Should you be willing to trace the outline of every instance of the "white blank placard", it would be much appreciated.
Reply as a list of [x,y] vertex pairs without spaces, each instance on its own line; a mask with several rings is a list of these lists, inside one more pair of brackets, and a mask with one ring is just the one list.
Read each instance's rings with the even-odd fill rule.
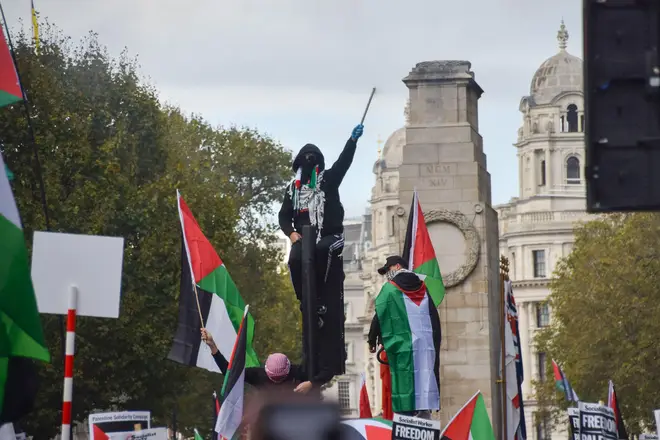
[[40,313],[67,314],[69,293],[74,285],[78,290],[77,315],[82,316],[113,318],[119,318],[119,311],[122,271],[124,238],[112,237],[44,232],[37,231],[34,235],[32,263],[32,278]]

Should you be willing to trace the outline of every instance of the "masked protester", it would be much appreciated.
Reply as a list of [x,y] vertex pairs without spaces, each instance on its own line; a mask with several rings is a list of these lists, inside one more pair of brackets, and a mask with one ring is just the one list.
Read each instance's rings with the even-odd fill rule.
[[[294,391],[298,393],[307,394],[313,389],[320,390],[321,386],[328,382],[333,377],[322,370],[313,380],[309,381],[302,367],[291,363],[287,356],[281,353],[274,353],[269,355],[265,363],[264,367],[249,367],[245,369],[245,382],[257,388],[262,388],[271,386]],[[202,340],[208,345],[211,350],[214,359],[222,374],[226,374],[228,367],[228,362],[218,349],[210,332],[206,329],[201,329]]]
[[376,313],[372,321],[368,338],[371,353],[375,353],[377,345],[382,344],[387,354],[387,358],[392,379],[392,406],[395,413],[425,418],[430,418],[431,411],[440,410],[439,354],[441,339],[441,331],[438,311],[422,279],[415,273],[407,269],[408,263],[400,256],[389,256],[382,267],[378,269],[378,273],[386,277],[387,281],[376,298]]
[[312,144],[305,144],[295,158],[292,165],[295,177],[286,190],[279,214],[279,224],[282,231],[290,238],[292,245],[288,263],[296,296],[301,302],[302,294],[302,249],[301,242],[303,227],[309,225],[314,227],[316,235],[316,256],[317,288],[322,288],[320,284],[328,280],[332,258],[341,254],[344,246],[343,228],[344,210],[340,200],[339,187],[352,163],[356,149],[356,144],[363,132],[363,125],[358,125],[354,129],[341,154],[331,168],[326,169],[324,156],[318,147]]

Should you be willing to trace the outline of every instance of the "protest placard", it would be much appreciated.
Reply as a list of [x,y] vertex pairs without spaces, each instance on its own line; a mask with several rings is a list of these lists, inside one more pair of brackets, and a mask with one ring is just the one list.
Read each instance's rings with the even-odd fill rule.
[[148,429],[126,433],[112,434],[107,437],[111,440],[168,440],[168,431],[166,427],[156,428]]
[[144,427],[151,428],[150,423],[151,413],[148,411],[126,411],[122,412],[97,413],[89,415],[89,426],[90,440],[100,440],[95,438],[95,432],[103,433],[108,436],[111,434],[128,434],[134,432],[136,424],[140,424]]
[[394,414],[392,429],[392,440],[440,440],[441,428],[440,421],[434,420],[430,420],[409,416],[405,416],[398,414]]
[[578,402],[580,423],[579,424],[579,432],[580,440],[618,440],[617,426],[613,409],[606,406],[595,403]]
[[658,440],[658,435],[656,434],[652,434],[647,433],[643,434],[640,434],[639,436],[639,440]]
[[569,419],[569,424],[571,436],[572,440],[580,440],[579,433],[580,422],[579,415],[579,409],[574,407],[568,407],[567,412]]

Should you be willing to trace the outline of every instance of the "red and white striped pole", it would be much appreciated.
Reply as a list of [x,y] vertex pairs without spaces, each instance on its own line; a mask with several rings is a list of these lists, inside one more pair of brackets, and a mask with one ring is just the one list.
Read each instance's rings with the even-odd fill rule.
[[65,355],[64,378],[63,400],[62,415],[62,421],[61,440],[70,440],[71,436],[72,403],[73,385],[73,367],[75,348],[75,333],[76,315],[78,291],[77,288],[72,286],[70,292],[66,328],[66,340]]

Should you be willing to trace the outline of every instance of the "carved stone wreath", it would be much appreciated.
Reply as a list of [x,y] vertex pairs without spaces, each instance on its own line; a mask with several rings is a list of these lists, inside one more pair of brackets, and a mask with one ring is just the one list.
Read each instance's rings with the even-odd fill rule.
[[435,209],[424,212],[425,221],[427,225],[437,222],[443,222],[451,224],[457,227],[462,233],[466,241],[466,246],[468,250],[465,262],[457,269],[447,275],[443,275],[443,282],[445,287],[449,288],[457,285],[464,281],[476,267],[479,258],[480,250],[480,239],[478,231],[470,220],[461,212],[442,209]]

